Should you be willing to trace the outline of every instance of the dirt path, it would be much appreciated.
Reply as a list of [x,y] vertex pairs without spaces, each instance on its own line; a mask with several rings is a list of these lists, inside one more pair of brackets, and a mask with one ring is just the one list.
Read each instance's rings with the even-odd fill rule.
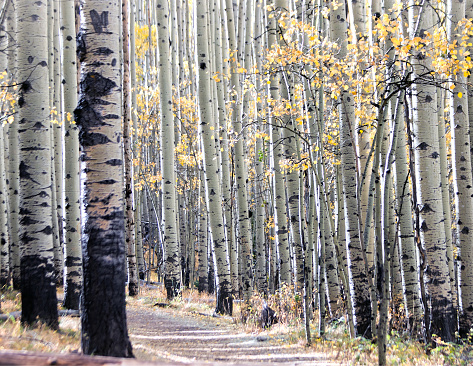
[[128,328],[135,355],[139,359],[151,361],[171,361],[183,363],[189,363],[197,361],[227,364],[231,364],[275,363],[286,366],[335,365],[339,364],[329,359],[322,353],[309,352],[300,345],[291,345],[285,344],[284,339],[242,333],[227,320],[198,315],[181,315],[171,309],[151,308],[146,310],[135,308],[128,308]]

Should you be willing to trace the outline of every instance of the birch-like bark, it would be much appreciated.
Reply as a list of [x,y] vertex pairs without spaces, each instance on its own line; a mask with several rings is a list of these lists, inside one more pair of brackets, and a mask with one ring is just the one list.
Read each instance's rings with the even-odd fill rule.
[[18,81],[20,85],[18,102],[19,168],[20,185],[19,206],[19,231],[21,254],[20,268],[21,276],[22,311],[22,322],[31,325],[40,321],[54,328],[58,328],[58,318],[54,264],[52,219],[51,210],[51,149],[49,113],[48,52],[47,4],[43,2],[19,2],[16,9],[19,45],[18,50]]
[[63,103],[61,90],[62,80],[62,64],[63,60],[61,50],[60,7],[60,0],[53,0],[54,21],[53,23],[54,37],[53,41],[54,49],[54,104],[57,114],[57,118],[60,123],[55,124],[53,129],[54,141],[54,166],[56,181],[56,211],[58,223],[58,244],[60,252],[60,278],[62,283],[64,268],[64,179],[64,165],[63,161],[64,155],[64,123],[61,123],[63,119]]
[[125,302],[126,260],[123,184],[123,167],[121,118],[120,37],[120,5],[118,1],[104,2],[100,0],[85,0],[80,3],[81,28],[78,36],[77,51],[81,64],[81,75],[79,101],[75,113],[75,119],[80,129],[79,137],[81,149],[81,200],[83,204],[82,211],[82,243],[84,284],[81,299],[82,349],[85,354],[90,354],[120,357],[133,357],[127,329]]
[[[205,194],[204,179],[200,179],[199,189],[200,193],[199,197],[198,234],[197,238],[198,242],[198,292],[209,292],[208,271],[208,219],[207,221],[208,215],[205,199],[204,200]],[[199,173],[203,177],[203,173]]]
[[[13,120],[8,129],[8,141],[5,141],[5,145],[8,145],[9,155],[9,159],[5,167],[8,171],[8,193],[10,245],[10,255],[9,262],[10,274],[12,281],[12,285],[14,289],[20,289],[20,265],[19,242],[18,210],[19,200],[19,178],[18,169],[19,165],[18,144],[18,119],[16,115],[13,115]],[[9,5],[6,14],[6,29],[9,36],[7,40],[7,78],[11,81],[17,81],[17,52],[18,46],[16,42],[16,26],[15,1],[9,0]]]
[[[264,170],[267,158],[266,149],[263,137],[259,137],[256,142],[255,161],[255,170],[256,174],[255,181],[255,210],[256,216],[255,220],[256,262],[255,274],[257,287],[258,292],[267,297],[268,291],[267,270],[269,267],[267,264],[265,226],[264,181]],[[262,70],[262,53],[258,51],[263,49],[263,22],[262,15],[263,1],[256,0],[254,5],[255,7],[255,13],[254,20],[255,24],[254,39],[254,46],[253,51],[257,70]],[[262,102],[257,98],[255,119],[258,119],[263,109]],[[256,87],[257,92],[261,90],[261,78],[257,76]],[[264,127],[261,123],[257,128],[264,129]]]
[[[268,117],[271,127],[270,131],[271,137],[271,154],[272,168],[274,175],[273,181],[274,193],[274,206],[277,241],[279,256],[279,285],[282,286],[283,284],[292,285],[293,281],[292,278],[290,254],[288,231],[288,220],[286,210],[286,194],[284,184],[284,178],[280,162],[283,157],[280,130],[277,126],[276,120],[270,103],[268,113]],[[269,19],[267,27],[268,33],[268,47],[277,44],[277,21],[272,13],[272,18],[265,17]],[[270,81],[268,93],[272,103],[279,100],[279,74],[270,75]]]
[[132,112],[131,107],[131,83],[130,76],[131,60],[130,53],[134,53],[135,49],[130,49],[129,22],[129,0],[122,0],[122,33],[123,55],[123,88],[122,92],[123,118],[124,166],[125,164],[125,185],[124,189],[125,195],[125,243],[127,251],[128,277],[128,291],[130,296],[137,296],[139,291],[139,284],[137,263],[136,258],[135,219],[133,207],[133,169],[132,146],[132,134],[131,130],[133,121],[131,116]]
[[167,0],[159,0],[157,4],[158,35],[159,65],[160,97],[161,133],[162,163],[162,174],[163,178],[162,182],[163,202],[164,235],[165,255],[165,285],[168,299],[172,299],[178,295],[180,291],[181,281],[181,272],[177,226],[176,213],[176,197],[175,186],[176,182],[174,170],[174,121],[172,95],[172,68],[169,45],[170,34],[169,29],[169,9]]
[[[289,221],[291,231],[292,245],[294,253],[294,262],[295,286],[298,291],[301,291],[304,285],[304,254],[301,229],[301,217],[299,214],[299,201],[300,197],[299,186],[299,172],[294,169],[285,172]],[[292,117],[289,114],[281,118],[282,135],[284,140],[283,145],[283,158],[289,161],[297,160],[299,152],[298,150],[295,132],[297,128]],[[283,74],[279,80],[279,94],[283,103],[291,103],[291,93],[292,93],[289,76]],[[277,0],[275,3],[276,8],[283,13],[288,9],[288,0]],[[280,27],[280,35],[279,42],[282,47],[285,41],[281,38],[284,30]]]
[[[232,184],[230,176],[231,166],[229,159],[229,153],[230,149],[229,144],[228,127],[228,114],[225,105],[228,97],[225,86],[223,82],[217,82],[217,92],[219,115],[218,121],[219,121],[220,144],[222,171],[222,192],[224,204],[225,227],[229,253],[231,282],[234,294],[238,294],[240,286],[239,281],[237,245],[237,241],[235,240],[232,222],[232,209],[233,205],[232,198]],[[221,1],[222,5],[221,8],[218,0],[214,2],[216,11],[220,9],[221,31],[218,24],[214,24],[215,30],[215,45],[216,61],[215,70],[220,78],[228,77],[228,63],[224,61],[230,58],[229,56],[230,38],[235,36],[233,14],[233,10],[227,10],[228,2],[224,5],[225,0]]]
[[63,54],[63,86],[64,90],[65,160],[64,166],[65,170],[65,257],[64,298],[64,306],[68,309],[79,309],[80,297],[82,282],[82,256],[80,242],[81,235],[80,210],[80,172],[78,127],[73,120],[73,111],[77,104],[77,72],[75,18],[74,0],[63,0],[61,4],[61,8],[63,44],[62,50]]
[[[403,121],[399,120],[396,124],[397,143],[395,155],[395,189],[399,226],[398,238],[401,255],[401,272],[403,281],[405,309],[411,331],[418,328],[421,324],[422,311],[420,297],[419,279],[418,276],[419,266],[417,260],[417,256],[412,215],[411,191],[408,176],[408,165],[406,147],[406,134]],[[401,119],[404,115],[404,98],[400,98],[397,114],[397,118]]]
[[[444,227],[442,213],[442,200],[440,170],[439,145],[437,121],[433,122],[432,118],[437,119],[436,89],[433,83],[431,75],[424,75],[421,83],[412,84],[412,103],[413,141],[417,199],[420,221],[420,238],[423,252],[421,256],[425,258],[425,274],[426,288],[430,301],[423,306],[429,306],[430,319],[426,319],[425,327],[428,335],[435,334],[439,336],[445,341],[453,341],[455,329],[455,319],[449,275]],[[432,28],[433,10],[429,1],[425,1],[422,5],[414,5],[412,0],[409,10],[410,37],[415,37]],[[429,57],[425,57],[425,51],[422,47],[415,51],[413,56],[414,72],[413,77],[417,77],[432,68],[432,61]]]
[[[459,250],[458,258],[460,273],[461,306],[460,311],[460,335],[466,337],[473,323],[473,185],[470,138],[470,128],[468,116],[468,98],[467,81],[462,71],[451,82],[454,87],[450,96],[450,116],[453,181],[456,215],[457,246]],[[459,22],[465,17],[465,0],[448,0],[447,5],[447,32],[450,43],[455,41],[459,45],[463,42],[458,28]],[[457,57],[460,62],[464,61],[464,57],[460,52]]]
[[[143,247],[141,213],[142,190],[135,190],[133,195],[134,199],[135,229],[135,247],[139,278],[144,281],[145,275],[145,267],[143,251]],[[138,129],[137,106],[137,93],[136,88],[137,84],[135,52],[131,52],[130,55],[131,93],[131,116],[133,123],[134,136],[133,139],[133,158],[138,160],[139,163],[140,163],[138,147]],[[135,51],[135,20],[136,6],[134,1],[132,4],[130,11],[130,49]],[[139,178],[139,173],[134,176],[138,176],[137,181]],[[140,169],[140,165],[138,163],[138,170]]]
[[[353,308],[354,322],[356,334],[370,339],[372,334],[371,323],[371,306],[369,285],[363,257],[361,245],[358,213],[357,186],[356,158],[351,131],[352,125],[355,121],[354,100],[349,92],[341,92],[339,106],[340,124],[339,128],[340,134],[340,149],[342,173],[342,180],[345,222],[346,244],[348,256],[348,269],[350,293]],[[342,59],[347,56],[346,40],[345,6],[343,5],[331,11],[330,23],[331,39],[340,44],[340,50],[336,57]]]
[[[374,236],[372,219],[367,221],[368,212],[369,206],[368,202],[369,196],[373,194],[370,189],[370,181],[372,169],[369,166],[366,170],[366,164],[372,165],[372,161],[368,161],[368,158],[371,146],[371,126],[367,124],[367,121],[356,118],[352,127],[354,136],[356,143],[357,155],[360,177],[366,171],[363,181],[363,186],[359,187],[360,197],[360,203],[361,221],[363,225],[362,229],[363,237],[369,239],[363,242],[370,271],[374,264]],[[352,11],[353,19],[350,19],[352,34],[352,42],[356,44],[357,41],[363,39],[367,36],[365,0],[351,0],[348,2]],[[359,69],[365,69],[367,66],[363,66]],[[358,92],[361,92],[361,86]],[[361,59],[360,62],[365,63]]]
[[4,133],[5,125],[0,128],[0,290],[8,286],[10,281],[10,266],[9,261],[10,257],[9,244],[8,206],[8,195],[5,164],[5,142]]
[[[437,88],[438,114],[439,151],[440,157],[440,165],[442,192],[442,201],[444,222],[446,243],[447,256],[450,279],[450,283],[452,288],[452,301],[456,309],[458,306],[458,291],[457,280],[455,268],[455,262],[453,250],[452,219],[452,207],[450,193],[450,185],[449,181],[450,177],[450,170],[448,165],[447,134],[445,122],[445,103],[444,92]],[[469,102],[473,98],[468,98]]]
[[210,227],[215,255],[214,259],[217,275],[217,299],[216,312],[232,315],[233,306],[232,288],[230,278],[230,272],[223,220],[223,214],[221,202],[222,198],[220,180],[219,168],[217,164],[218,156],[216,148],[218,141],[215,141],[215,127],[213,123],[211,90],[210,85],[210,57],[209,53],[207,16],[208,0],[200,0],[196,2],[197,40],[198,89],[200,113],[200,129],[204,153],[204,167],[206,186],[206,197],[208,206]]
[[[19,161],[18,132],[18,117],[15,113],[14,119],[9,128],[9,162],[8,166],[9,172],[9,209],[10,215],[9,219],[10,229],[10,267],[12,279],[12,285],[14,289],[20,290],[20,255],[19,232],[19,220],[18,216],[19,206]],[[9,80],[18,81],[18,68],[17,59],[18,45],[16,36],[17,32],[16,5],[16,1],[10,0],[10,4],[7,10],[6,16],[8,17],[7,29],[9,34],[8,43],[8,74]]]

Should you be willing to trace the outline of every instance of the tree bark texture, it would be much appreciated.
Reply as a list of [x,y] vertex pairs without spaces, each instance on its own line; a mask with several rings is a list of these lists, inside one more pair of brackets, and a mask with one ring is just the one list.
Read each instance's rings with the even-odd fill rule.
[[17,4],[17,14],[18,34],[21,41],[18,51],[18,76],[21,86],[18,100],[19,116],[18,134],[19,138],[19,171],[20,181],[19,214],[21,254],[20,266],[22,303],[22,323],[33,324],[38,320],[43,322],[54,328],[58,328],[58,321],[55,274],[54,268],[53,237],[51,207],[51,156],[49,110],[48,80],[47,5],[42,2],[27,2]]
[[84,280],[81,305],[82,341],[82,351],[87,354],[123,357],[133,357],[132,348],[128,337],[125,306],[125,293],[126,269],[123,182],[122,134],[121,127],[121,88],[119,55],[120,15],[119,1],[105,2],[98,0],[83,0],[80,7],[81,27],[78,37],[78,53],[81,64],[81,74],[79,100],[75,113],[75,119],[80,129],[81,160],[82,184],[81,188],[82,212],[82,237],[83,271]]

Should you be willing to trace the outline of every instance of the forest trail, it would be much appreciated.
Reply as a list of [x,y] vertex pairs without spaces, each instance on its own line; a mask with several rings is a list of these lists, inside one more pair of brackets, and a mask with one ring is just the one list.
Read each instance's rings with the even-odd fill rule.
[[135,356],[139,359],[150,361],[174,362],[188,364],[204,362],[238,365],[244,365],[272,363],[283,366],[337,365],[340,364],[330,359],[328,355],[314,352],[300,344],[290,345],[284,342],[284,337],[273,337],[244,333],[226,319],[214,318],[200,314],[182,315],[170,309],[164,309],[155,307],[148,309],[128,307],[128,326]]

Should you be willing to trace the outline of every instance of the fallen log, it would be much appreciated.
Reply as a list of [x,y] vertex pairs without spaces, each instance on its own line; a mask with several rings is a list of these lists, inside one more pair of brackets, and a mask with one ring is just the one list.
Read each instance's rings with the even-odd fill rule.
[[120,365],[127,366],[146,366],[157,365],[156,363],[142,362],[132,359],[126,359],[109,357],[93,356],[89,356],[81,354],[75,354],[71,353],[65,354],[47,354],[32,352],[5,350],[0,350],[0,365],[33,365],[37,366],[56,365],[64,365],[77,366],[81,365],[86,366],[106,366],[111,365],[116,366]]
[[[97,356],[90,356],[77,353],[54,354],[22,351],[6,350],[0,350],[0,366],[32,365],[39,366],[59,365],[78,366],[189,366],[189,363],[173,362],[160,362],[140,361],[135,359],[125,358],[120,358]],[[269,366],[268,363],[259,363],[238,363],[238,365],[234,363],[225,363],[225,366]],[[214,362],[195,361],[190,365],[195,366],[222,366],[222,363]]]

